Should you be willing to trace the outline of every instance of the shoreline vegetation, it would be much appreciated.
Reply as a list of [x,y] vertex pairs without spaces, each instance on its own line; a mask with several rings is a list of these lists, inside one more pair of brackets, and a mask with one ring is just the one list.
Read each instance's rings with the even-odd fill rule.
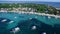
[[5,4],[0,4],[0,12],[15,12],[13,11],[18,12],[16,11],[23,12],[34,12],[35,14],[35,12],[39,14],[39,13],[42,14],[40,13],[47,15],[47,13],[49,17],[50,15],[54,16],[58,16],[60,19],[60,9],[57,9],[54,7],[43,4],[18,4],[20,3],[16,4],[16,3],[11,4],[7,4],[3,3]]

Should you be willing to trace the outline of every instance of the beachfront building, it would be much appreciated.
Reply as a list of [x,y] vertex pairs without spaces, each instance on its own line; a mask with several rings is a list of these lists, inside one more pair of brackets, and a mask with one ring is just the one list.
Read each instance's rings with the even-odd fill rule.
[[6,12],[13,11],[23,11],[34,12],[36,11],[36,9],[24,7],[20,8],[22,7],[18,8],[13,8],[15,7],[11,8],[1,8],[0,11],[8,11]]

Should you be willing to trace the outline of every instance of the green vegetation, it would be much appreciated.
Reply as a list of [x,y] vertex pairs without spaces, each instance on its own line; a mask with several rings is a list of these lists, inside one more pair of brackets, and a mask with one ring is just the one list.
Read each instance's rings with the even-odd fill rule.
[[[35,13],[36,12],[44,13],[55,14],[56,16],[57,12],[57,11],[54,7],[43,4],[0,4],[0,9],[3,8],[12,8],[10,9],[9,10],[9,11],[13,10],[13,8],[26,8],[24,7],[36,9]],[[47,11],[49,12],[46,12]]]

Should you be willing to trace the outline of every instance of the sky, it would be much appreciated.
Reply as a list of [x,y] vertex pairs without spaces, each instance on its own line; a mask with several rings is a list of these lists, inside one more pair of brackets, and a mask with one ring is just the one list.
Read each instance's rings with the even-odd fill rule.
[[60,2],[60,0],[0,0],[1,1],[39,1],[50,2]]

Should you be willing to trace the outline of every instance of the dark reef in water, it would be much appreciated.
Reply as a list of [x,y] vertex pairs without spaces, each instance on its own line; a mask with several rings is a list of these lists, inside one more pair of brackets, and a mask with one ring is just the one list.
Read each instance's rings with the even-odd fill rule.
[[[30,33],[30,34],[41,34],[42,32],[47,32],[47,34],[53,34],[53,29],[51,25],[46,24],[34,18],[30,20],[23,21],[19,22],[18,27],[20,27],[22,31],[22,33],[24,32],[24,34],[29,34]],[[31,30],[31,28],[32,26],[36,26],[37,28],[36,30]],[[25,32],[26,30],[27,32]],[[30,32],[28,33],[28,32]]]
[[[19,27],[20,28],[20,32],[17,33],[15,34],[42,34],[43,32],[46,32],[47,34],[53,34],[56,33],[56,34],[60,34],[60,24],[58,25],[58,24],[55,24],[53,28],[52,25],[45,24],[44,22],[37,20],[38,19],[32,18],[33,19],[23,20],[19,22],[17,26],[12,28],[12,29],[9,30],[4,32],[0,32],[0,34],[3,34],[6,33],[6,34],[12,34],[9,32],[12,31],[12,29],[16,28],[16,27]],[[7,19],[6,23],[4,24],[2,22],[0,22],[0,28],[5,25],[8,25],[8,24],[5,24],[8,23],[11,20]],[[36,26],[36,29],[35,30],[32,29],[33,26]],[[0,18],[0,21],[6,18]],[[7,27],[3,28],[4,29]],[[0,29],[1,30],[1,29]],[[2,30],[3,31],[3,30]]]
[[[0,34],[5,34],[9,32],[5,30],[7,30],[6,27],[8,26],[8,22],[12,21],[9,19],[4,18],[0,18]],[[2,20],[3,20],[6,19],[8,21],[2,22]]]
[[[4,18],[0,18],[0,29],[2,27],[6,27],[8,23],[8,22],[12,21],[11,20]],[[2,20],[3,20],[6,19],[8,21],[2,22]]]
[[[30,20],[27,20],[19,22],[18,27],[20,27],[22,31],[22,34],[30,34],[28,33],[33,34],[40,34],[44,32],[46,32],[48,34],[55,34],[53,33],[59,34],[60,28],[60,25],[56,24],[55,24],[53,28],[52,25],[45,24],[45,23],[34,18]],[[36,26],[38,28],[35,30],[31,30],[32,25],[33,26]],[[59,27],[57,27],[58,25]],[[26,32],[25,33],[25,31],[26,31]]]

